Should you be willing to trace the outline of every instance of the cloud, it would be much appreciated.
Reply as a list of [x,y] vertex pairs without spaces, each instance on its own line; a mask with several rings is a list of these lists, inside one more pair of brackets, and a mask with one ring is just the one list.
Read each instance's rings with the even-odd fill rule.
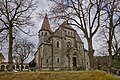
[[[33,18],[34,16],[33,21],[35,22],[35,26],[34,30],[31,31],[35,32],[36,35],[31,37],[24,34],[25,33],[20,33],[20,35],[19,36],[23,38],[24,37],[28,37],[30,41],[31,41],[35,44],[37,45],[38,43],[38,31],[39,31],[42,24],[43,19],[42,19],[38,21],[37,22],[36,16],[34,13]],[[42,12],[47,10],[48,12],[49,10],[51,5],[52,5],[50,1],[48,0],[35,0],[38,1],[38,5],[37,12]],[[8,60],[8,48],[6,49],[7,48],[0,50],[0,52],[2,52],[5,57],[6,60],[4,61],[7,62]],[[31,57],[28,59],[31,60]]]
[[51,5],[52,7],[52,2],[51,2],[48,0],[38,0],[38,7],[39,11],[46,11],[47,9],[47,12],[50,8]]

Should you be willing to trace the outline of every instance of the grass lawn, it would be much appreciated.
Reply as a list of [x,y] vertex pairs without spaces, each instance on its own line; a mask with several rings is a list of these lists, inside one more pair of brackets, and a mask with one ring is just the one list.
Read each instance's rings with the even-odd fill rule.
[[120,80],[120,78],[115,77],[115,76],[110,75],[105,72],[101,71],[97,71],[98,70],[94,71],[47,71],[31,72],[15,72],[17,73],[13,72],[0,72],[0,80]]

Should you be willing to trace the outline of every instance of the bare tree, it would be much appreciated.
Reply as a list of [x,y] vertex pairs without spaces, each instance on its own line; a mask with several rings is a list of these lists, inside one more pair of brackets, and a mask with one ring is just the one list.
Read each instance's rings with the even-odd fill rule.
[[16,41],[15,45],[14,46],[14,55],[20,62],[21,66],[21,70],[23,70],[23,64],[24,62],[29,56],[30,55],[34,54],[35,45],[27,40],[28,39],[24,39]]
[[107,14],[103,16],[105,17],[103,18],[104,22],[103,24],[105,24],[103,28],[102,33],[105,33],[103,34],[106,41],[108,47],[109,61],[109,67],[111,70],[112,62],[112,56],[113,54],[117,54],[120,48],[119,43],[119,37],[116,37],[116,35],[119,35],[118,30],[116,30],[120,28],[120,1],[118,0],[104,0],[104,2],[105,8],[104,6],[103,11]]
[[13,58],[14,61],[18,66],[20,62],[20,59],[18,55],[14,55]]
[[[120,31],[117,27],[116,29],[117,29],[119,30],[114,32],[116,33],[113,35],[112,47],[114,55],[113,54],[113,58],[114,60],[114,56],[119,56],[120,52]],[[120,28],[120,27],[119,26],[119,28]]]
[[[120,69],[120,31],[117,33],[115,31],[115,35],[113,36],[112,47],[113,52],[112,59],[112,67],[116,68],[119,67]],[[117,37],[116,33],[117,34],[119,35]]]
[[50,0],[52,1],[56,4],[52,7],[51,12],[53,15],[55,19],[56,17],[59,21],[59,19],[64,19],[69,21],[67,22],[71,25],[77,26],[83,33],[83,34],[86,39],[88,44],[88,48],[90,61],[90,65],[91,69],[94,69],[94,57],[93,57],[95,49],[94,51],[93,46],[93,40],[92,40],[94,35],[95,35],[98,30],[100,26],[100,16],[101,16],[105,13],[101,13],[101,11],[104,6],[102,4],[102,0]]
[[[13,31],[19,32],[17,31],[19,30],[23,32],[23,33],[28,34],[29,32],[29,28],[26,27],[34,26],[31,20],[32,18],[31,16],[36,7],[35,4],[34,0],[0,0],[0,24],[1,22],[0,27],[0,33],[5,33],[4,31],[6,31],[6,35],[5,37],[10,36],[8,37],[9,41],[9,52],[8,56],[9,70],[13,69],[12,68],[12,51],[13,39],[14,39],[13,35]],[[23,29],[24,27],[25,29],[25,30]]]

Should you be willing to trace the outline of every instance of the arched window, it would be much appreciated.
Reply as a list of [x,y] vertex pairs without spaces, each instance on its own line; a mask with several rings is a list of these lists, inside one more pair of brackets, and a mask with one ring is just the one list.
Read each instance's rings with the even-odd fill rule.
[[57,48],[59,48],[59,41],[57,41]]
[[59,57],[58,59],[57,57],[57,63],[61,62],[60,61]]
[[70,32],[68,30],[68,36],[70,36]]
[[43,32],[40,34],[43,35]]
[[72,47],[72,46],[71,42],[67,42],[67,47]]
[[47,36],[47,32],[45,32],[45,36]]
[[48,63],[48,59],[46,59],[46,63]]
[[88,62],[86,62],[87,64],[88,67]]
[[1,71],[5,71],[5,65],[1,65]]

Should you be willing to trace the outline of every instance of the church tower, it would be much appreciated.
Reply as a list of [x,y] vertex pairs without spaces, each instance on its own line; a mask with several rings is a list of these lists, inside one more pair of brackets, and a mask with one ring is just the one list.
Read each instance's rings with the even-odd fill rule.
[[51,31],[49,22],[47,14],[46,14],[43,21],[41,28],[39,31],[39,36],[38,34],[39,38],[39,45],[38,46],[42,44],[43,43],[49,43],[49,40],[48,40],[50,36],[52,31]]
[[38,49],[36,53],[36,64],[37,62],[36,66],[39,67],[50,67],[51,63],[51,46],[49,38],[51,37],[52,31],[51,31],[49,22],[47,14],[46,14],[43,21],[41,28],[39,31],[38,37],[39,35]]

